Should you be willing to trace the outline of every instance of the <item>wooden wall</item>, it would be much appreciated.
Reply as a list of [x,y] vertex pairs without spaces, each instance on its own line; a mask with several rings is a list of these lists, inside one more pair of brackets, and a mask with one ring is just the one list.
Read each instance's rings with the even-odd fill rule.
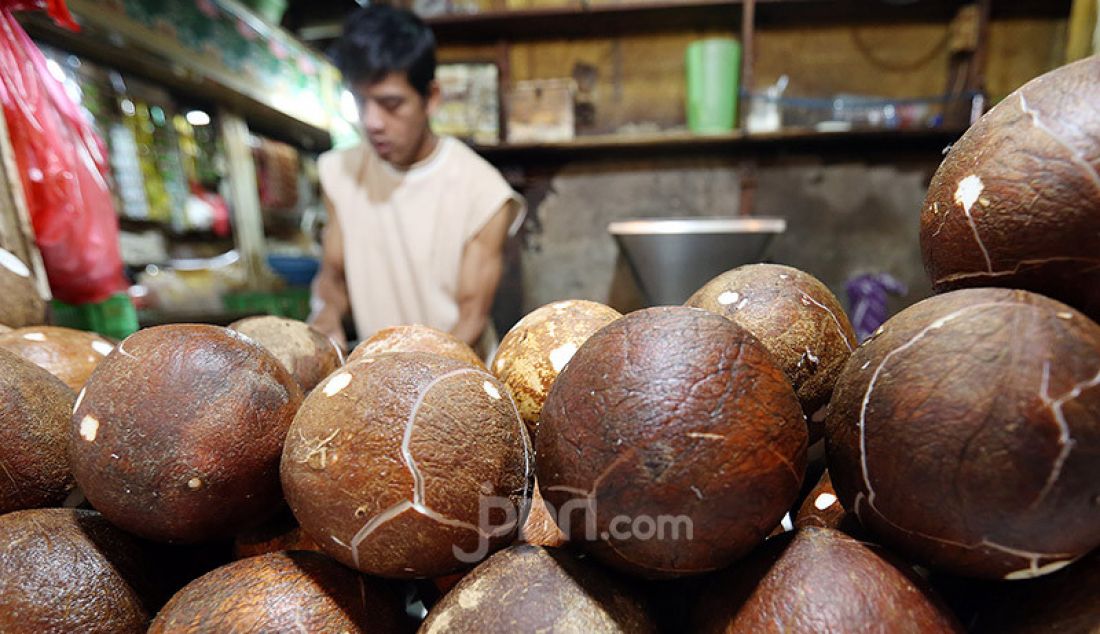
[[[782,73],[791,77],[787,95],[824,98],[840,92],[897,98],[934,96],[944,93],[947,79],[946,23],[927,24],[832,26],[761,30],[757,32],[754,91],[774,82]],[[687,45],[697,38],[732,34],[727,29],[593,39],[549,40],[510,43],[508,58],[511,81],[571,77],[576,64],[587,64],[597,69],[596,124],[589,132],[614,133],[623,126],[648,124],[664,129],[684,126],[684,55]],[[993,22],[990,32],[986,87],[993,103],[1002,98],[1025,81],[1063,63],[1066,43],[1066,20],[1018,19]],[[440,61],[495,60],[498,56],[497,45],[440,47]]]
[[1014,20],[993,23],[990,33],[989,43],[990,47],[986,72],[987,91],[994,103],[1003,98],[1028,80],[1065,63],[1067,39],[1067,21]]
[[823,97],[838,93],[847,93],[901,98],[940,95],[946,86],[948,58],[945,43],[947,24],[915,24],[896,26],[863,26],[790,29],[763,31],[758,34],[755,72],[757,88],[772,84],[782,73],[790,77],[789,95]]

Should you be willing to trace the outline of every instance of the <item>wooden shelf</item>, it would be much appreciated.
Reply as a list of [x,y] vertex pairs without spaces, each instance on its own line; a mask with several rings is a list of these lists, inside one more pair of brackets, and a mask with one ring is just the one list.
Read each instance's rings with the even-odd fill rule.
[[[503,40],[552,39],[575,37],[605,37],[614,35],[730,28],[740,24],[743,0],[688,0],[681,2],[660,0],[653,2],[634,2],[490,12],[474,14],[452,14],[426,19],[441,44]],[[757,26],[772,27],[845,23],[949,21],[967,0],[924,0],[910,4],[893,4],[880,0],[757,0],[755,8]],[[993,18],[1028,16],[1063,17],[1069,14],[1071,0],[1003,0],[994,3]]]
[[769,157],[812,154],[834,157],[865,157],[877,155],[923,155],[938,158],[945,147],[957,140],[964,131],[939,129],[897,130],[866,129],[841,132],[819,132],[811,130],[789,130],[775,133],[751,135],[740,132],[706,136],[683,133],[640,135],[615,135],[583,136],[568,142],[555,143],[511,144],[475,147],[478,153],[494,164],[510,166],[612,159],[622,160],[659,158],[676,156]]
[[85,25],[79,34],[57,26],[43,14],[36,12],[18,13],[21,24],[31,36],[45,43],[86,58],[107,67],[151,82],[189,100],[227,107],[239,113],[248,120],[250,127],[273,138],[318,152],[331,148],[333,139],[328,131],[295,118],[238,89],[187,68],[175,60],[165,58],[155,51],[150,51],[123,37]]
[[[973,4],[975,0],[914,0],[910,2],[892,2],[888,0],[756,0],[756,27],[813,26],[824,24],[950,22],[962,6]],[[991,18],[998,19],[1029,17],[1068,17],[1073,0],[991,0]]]
[[235,242],[232,234],[225,236],[216,235],[212,230],[191,230],[177,231],[168,223],[144,219],[138,219],[119,216],[119,230],[134,232],[156,231],[161,233],[168,242],[175,243],[226,244],[231,245]]
[[590,5],[586,8],[568,7],[491,12],[475,14],[453,14],[426,19],[440,43],[488,41],[499,39],[541,39],[604,36],[631,33],[663,32],[695,29],[732,27],[740,22],[741,2],[729,0],[690,0],[686,2],[642,2],[618,4]]

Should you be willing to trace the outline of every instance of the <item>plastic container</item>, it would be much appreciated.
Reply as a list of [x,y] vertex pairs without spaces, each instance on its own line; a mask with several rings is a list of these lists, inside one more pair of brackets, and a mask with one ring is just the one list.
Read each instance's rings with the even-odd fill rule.
[[304,256],[271,255],[267,257],[268,266],[291,286],[309,286],[312,280],[319,270],[320,264],[318,258]]
[[690,131],[699,134],[718,134],[730,132],[734,129],[737,118],[737,98],[739,91],[741,48],[739,42],[731,38],[708,38],[692,42],[688,47],[685,60],[687,81],[686,100],[687,123]]
[[303,321],[308,318],[310,311],[310,292],[308,288],[289,288],[276,292],[244,292],[228,294],[223,297],[224,307],[233,313],[262,314],[279,316]]
[[124,293],[118,293],[99,303],[94,304],[72,305],[56,300],[52,300],[52,320],[55,325],[76,329],[95,332],[104,336],[118,340],[124,339],[138,330],[139,325],[137,312],[129,296]]

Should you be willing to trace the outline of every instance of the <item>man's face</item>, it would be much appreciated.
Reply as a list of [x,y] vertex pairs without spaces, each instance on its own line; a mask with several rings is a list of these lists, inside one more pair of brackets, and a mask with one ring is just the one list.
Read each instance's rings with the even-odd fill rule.
[[382,159],[399,167],[407,167],[416,162],[418,153],[429,131],[429,119],[438,99],[438,86],[433,82],[428,98],[421,95],[412,87],[404,73],[395,72],[374,83],[365,81],[357,82],[350,87],[359,109],[360,122],[365,136]]

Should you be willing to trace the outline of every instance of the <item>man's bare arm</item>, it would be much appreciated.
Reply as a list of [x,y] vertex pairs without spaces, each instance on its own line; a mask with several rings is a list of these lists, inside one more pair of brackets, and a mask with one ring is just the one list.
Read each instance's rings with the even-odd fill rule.
[[515,211],[512,203],[508,201],[464,248],[460,266],[457,298],[459,310],[459,320],[450,333],[472,346],[476,345],[485,328],[503,269],[503,249]]
[[349,310],[349,301],[345,277],[342,233],[337,216],[330,201],[326,198],[326,205],[328,209],[328,220],[322,236],[322,248],[323,252],[321,267],[312,284],[311,314],[309,323],[336,342],[342,347],[346,348],[347,343],[343,328],[342,320]]

